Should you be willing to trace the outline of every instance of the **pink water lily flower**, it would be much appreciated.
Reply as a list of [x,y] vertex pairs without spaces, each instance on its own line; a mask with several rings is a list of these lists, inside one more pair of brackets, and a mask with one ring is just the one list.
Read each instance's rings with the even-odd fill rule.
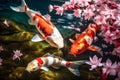
[[18,58],[20,61],[20,58],[23,54],[19,51],[21,50],[14,50],[16,51],[12,51],[14,52],[13,59],[14,60]]
[[102,58],[97,59],[99,58],[95,55],[94,54],[93,58],[90,57],[89,59],[91,60],[85,63],[90,65],[91,65],[90,71],[91,70],[92,70],[98,67],[99,65],[99,67],[103,65],[101,62]]
[[115,74],[116,76],[117,70],[116,72],[117,67],[117,63],[115,62],[113,65],[112,62],[110,59],[107,59],[106,64],[105,62],[102,69],[104,74],[105,73],[107,76],[109,74],[114,76]]

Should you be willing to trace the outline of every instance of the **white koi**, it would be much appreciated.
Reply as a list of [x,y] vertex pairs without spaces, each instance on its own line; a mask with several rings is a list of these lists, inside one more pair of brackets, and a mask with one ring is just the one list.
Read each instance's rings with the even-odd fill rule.
[[69,70],[74,74],[77,76],[81,76],[80,75],[78,68],[80,64],[81,65],[85,63],[86,61],[87,60],[73,61],[66,61],[63,59],[59,57],[52,55],[51,56],[48,52],[48,54],[44,54],[46,55],[35,59],[29,63],[28,64],[26,68],[27,71],[30,72],[35,71],[39,69],[46,70],[44,71],[49,71],[49,68],[48,67],[52,66],[53,68],[58,69],[62,66],[68,68],[68,70]]

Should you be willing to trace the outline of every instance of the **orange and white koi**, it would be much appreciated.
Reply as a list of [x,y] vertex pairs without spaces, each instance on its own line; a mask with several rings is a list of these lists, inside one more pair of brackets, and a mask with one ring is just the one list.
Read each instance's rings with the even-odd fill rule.
[[41,35],[36,34],[32,39],[32,41],[36,42],[44,40],[48,42],[51,46],[58,48],[60,48],[64,47],[64,44],[63,39],[60,33],[57,28],[56,28],[54,24],[51,24],[53,23],[49,20],[48,20],[43,16],[39,13],[28,8],[28,7],[24,0],[22,0],[22,4],[20,6],[16,7],[10,6],[11,9],[18,12],[25,12],[30,18],[30,20],[28,21],[30,25],[35,25],[37,29]]
[[83,53],[84,51],[88,49],[94,51],[98,51],[101,49],[95,46],[93,46],[91,45],[94,40],[96,33],[98,30],[98,25],[96,24],[90,24],[88,28],[80,34],[76,34],[76,36],[75,34],[76,40],[74,40],[70,39],[70,40],[73,44],[71,46],[70,50],[70,54],[75,55]]
[[46,70],[44,71],[49,71],[49,68],[47,67],[51,67],[50,66],[56,69],[58,69],[62,66],[68,68],[68,70],[69,70],[74,74],[77,76],[81,76],[80,75],[78,68],[80,64],[81,65],[84,64],[87,60],[73,61],[66,61],[60,57],[53,55],[52,55],[48,53],[43,56],[38,58],[37,58],[33,60],[29,63],[28,64],[26,68],[27,71],[30,72],[35,71],[39,69]]

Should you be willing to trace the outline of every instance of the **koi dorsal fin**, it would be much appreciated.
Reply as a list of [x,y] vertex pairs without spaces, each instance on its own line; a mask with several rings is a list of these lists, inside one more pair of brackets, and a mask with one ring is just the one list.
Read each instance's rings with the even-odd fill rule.
[[41,67],[39,68],[45,71],[49,71],[49,68],[45,67]]
[[36,42],[43,41],[45,39],[43,37],[38,34],[35,34],[31,40],[31,41]]
[[98,53],[101,49],[99,47],[95,46],[89,46],[88,49],[92,51],[97,51]]

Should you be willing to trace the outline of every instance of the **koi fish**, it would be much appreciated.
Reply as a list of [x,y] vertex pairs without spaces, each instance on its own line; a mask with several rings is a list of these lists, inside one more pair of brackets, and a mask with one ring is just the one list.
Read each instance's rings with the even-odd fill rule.
[[31,25],[35,25],[37,29],[40,34],[36,34],[32,39],[32,41],[36,42],[44,40],[48,42],[51,46],[58,48],[60,48],[64,47],[64,44],[63,39],[60,33],[53,23],[52,22],[48,20],[38,12],[32,10],[28,8],[28,7],[24,0],[22,0],[22,4],[20,6],[16,7],[10,6],[11,9],[17,12],[24,12],[29,16],[30,20],[27,22]]
[[85,63],[86,61],[87,60],[75,61],[66,61],[60,57],[53,55],[52,55],[48,53],[46,54],[41,57],[37,58],[33,60],[29,63],[28,64],[26,68],[27,71],[30,72],[37,71],[35,70],[41,69],[45,71],[49,71],[49,68],[47,67],[51,67],[50,66],[56,69],[58,69],[62,66],[68,68],[69,71],[70,69],[70,73],[71,72],[77,76],[81,76],[80,75],[78,68],[80,64],[81,65]]
[[88,49],[94,51],[98,51],[101,49],[95,46],[93,46],[91,45],[95,37],[97,30],[98,32],[98,28],[97,24],[90,24],[88,28],[80,34],[76,34],[76,36],[75,34],[76,40],[69,39],[73,44],[71,46],[70,50],[70,54],[74,55],[74,56],[78,54],[80,54],[86,50]]

